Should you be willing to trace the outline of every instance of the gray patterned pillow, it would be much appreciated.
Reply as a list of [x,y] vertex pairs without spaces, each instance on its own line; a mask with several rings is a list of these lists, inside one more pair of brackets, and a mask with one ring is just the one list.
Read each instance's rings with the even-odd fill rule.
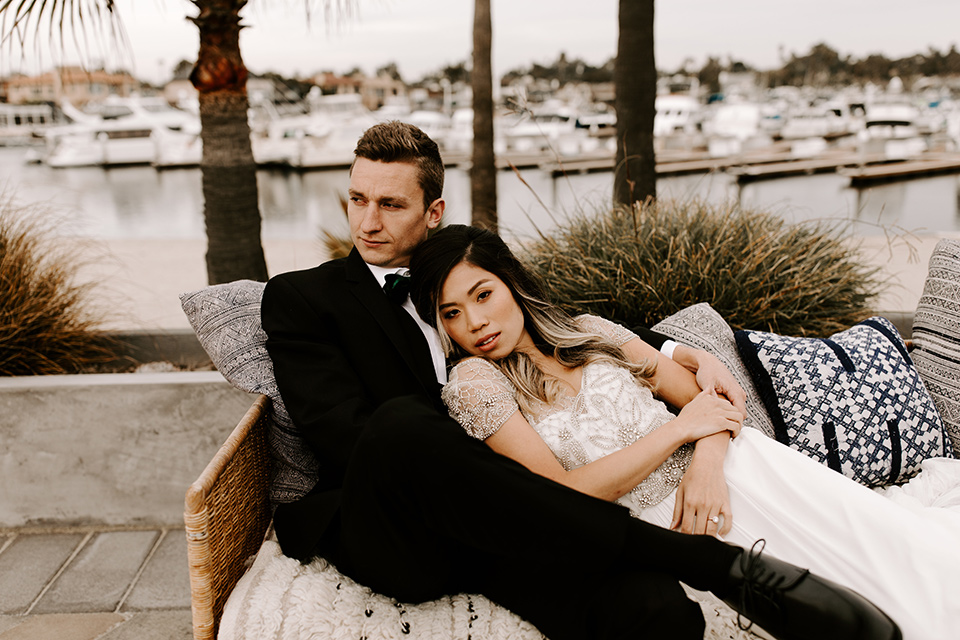
[[960,458],[960,240],[942,239],[937,244],[931,257],[922,295],[915,312],[912,333],[914,348],[911,354],[917,370],[939,413],[953,445],[953,455]]
[[740,359],[733,331],[722,317],[707,303],[699,303],[677,312],[654,326],[652,330],[670,337],[680,344],[709,352],[716,357],[728,368],[744,390],[746,396],[747,414],[744,425],[759,430],[769,437],[776,437],[773,424],[757,392],[749,372]]
[[309,448],[300,436],[287,411],[278,390],[270,357],[265,348],[266,335],[261,325],[260,306],[265,283],[248,280],[238,281],[212,286],[180,295],[181,305],[202,346],[218,370],[233,385],[244,392],[268,395],[272,402],[272,419],[269,428],[269,440],[274,466],[274,475],[271,487],[271,500],[275,502],[291,502],[305,495],[317,483],[318,463]]

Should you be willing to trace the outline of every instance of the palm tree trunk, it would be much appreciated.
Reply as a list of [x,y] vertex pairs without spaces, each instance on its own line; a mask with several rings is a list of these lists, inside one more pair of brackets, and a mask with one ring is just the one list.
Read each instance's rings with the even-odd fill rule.
[[197,63],[190,78],[199,93],[202,148],[201,166],[205,224],[208,243],[206,261],[209,283],[214,284],[243,279],[265,281],[268,276],[261,240],[261,226],[255,165],[252,153],[247,115],[246,70],[239,50],[240,12],[247,0],[192,0],[201,12],[193,20],[200,32],[200,46]]
[[493,87],[491,63],[492,27],[490,0],[475,0],[475,10],[473,36],[473,53],[472,86],[474,111],[471,179],[472,225],[496,232],[498,224],[496,171],[494,149],[493,100]]
[[614,182],[614,202],[628,204],[656,197],[656,179],[653,130],[657,76],[654,53],[654,0],[619,0],[619,42],[614,77],[616,91],[615,106],[617,114],[617,149]]

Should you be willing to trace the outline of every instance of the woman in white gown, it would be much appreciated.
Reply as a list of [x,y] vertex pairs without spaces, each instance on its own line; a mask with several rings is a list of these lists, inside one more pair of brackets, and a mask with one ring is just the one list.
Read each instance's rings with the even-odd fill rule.
[[[895,620],[908,640],[955,640],[960,637],[960,512],[942,509],[907,509],[752,429],[739,430],[742,415],[725,398],[699,390],[690,374],[618,325],[594,316],[571,318],[545,302],[540,288],[496,235],[465,227],[450,227],[422,245],[412,259],[412,299],[423,319],[437,328],[449,356],[456,361],[442,395],[452,415],[473,436],[537,472],[583,492],[624,504],[637,517],[662,526],[721,536],[724,540],[748,548],[763,539],[766,552],[862,593]],[[954,486],[960,485],[960,460],[942,460]],[[696,481],[684,478],[694,459],[694,441],[700,459]],[[711,424],[713,435],[697,440],[693,426]],[[650,389],[682,411],[675,417]]]

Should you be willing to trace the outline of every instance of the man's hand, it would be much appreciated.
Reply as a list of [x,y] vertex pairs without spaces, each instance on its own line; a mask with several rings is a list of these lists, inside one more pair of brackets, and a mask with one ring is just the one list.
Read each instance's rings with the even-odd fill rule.
[[695,349],[678,344],[673,354],[673,360],[696,375],[697,382],[701,389],[706,391],[713,390],[719,395],[724,396],[746,417],[745,392],[727,368],[714,356],[706,351]]

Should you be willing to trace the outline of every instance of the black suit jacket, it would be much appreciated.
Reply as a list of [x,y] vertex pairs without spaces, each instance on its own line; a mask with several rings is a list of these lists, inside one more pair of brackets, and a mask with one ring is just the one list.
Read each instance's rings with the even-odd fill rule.
[[[273,521],[284,554],[303,560],[310,557],[325,534],[337,520],[344,474],[357,442],[374,410],[386,401],[397,396],[421,395],[446,416],[426,338],[404,308],[388,300],[356,249],[347,258],[328,262],[311,269],[281,274],[267,282],[261,305],[262,324],[268,336],[266,346],[272,360],[280,393],[293,420],[320,463],[320,478],[310,494],[292,503],[278,505]],[[642,329],[641,337],[658,347],[664,337]]]
[[268,336],[266,347],[272,359],[279,390],[293,420],[320,463],[320,480],[308,496],[276,508],[275,526],[284,554],[301,559],[308,558],[335,518],[340,505],[342,481],[352,453],[372,411],[392,397],[421,394],[445,414],[427,342],[416,323],[402,307],[387,300],[371,272],[355,249],[347,258],[328,262],[312,269],[281,274],[268,281],[262,298],[262,324]]

